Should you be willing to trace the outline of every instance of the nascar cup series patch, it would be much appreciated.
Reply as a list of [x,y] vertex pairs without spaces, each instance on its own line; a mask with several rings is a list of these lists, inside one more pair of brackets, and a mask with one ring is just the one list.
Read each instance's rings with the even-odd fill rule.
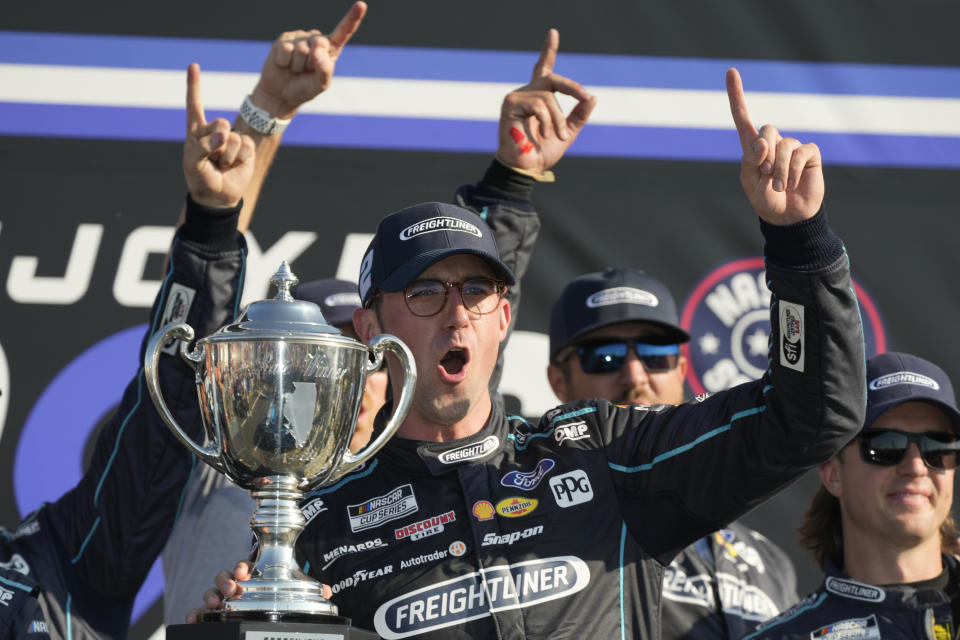
[[[777,320],[780,336],[779,344],[770,346],[770,306],[771,294],[767,286],[763,258],[758,257],[732,261],[715,267],[697,285],[683,306],[680,325],[692,336],[690,342],[681,346],[688,363],[687,381],[694,394],[712,393],[748,381],[760,378],[768,367],[768,357],[773,357],[783,367],[803,372],[806,361],[806,337],[810,311],[795,301],[780,300]],[[863,327],[867,357],[886,351],[886,337],[881,317],[868,293],[854,280]]]

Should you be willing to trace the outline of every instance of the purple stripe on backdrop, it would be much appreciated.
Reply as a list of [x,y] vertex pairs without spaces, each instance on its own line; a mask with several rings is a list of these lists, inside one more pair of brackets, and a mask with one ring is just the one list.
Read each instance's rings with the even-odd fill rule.
[[[454,152],[493,153],[497,123],[486,122],[303,114],[289,128],[284,140],[287,145]],[[112,139],[179,142],[183,139],[184,115],[178,110],[0,103],[0,135]],[[585,129],[571,151],[570,155],[705,161],[738,161],[741,154],[734,131],[591,125]],[[815,142],[821,147],[826,164],[885,167],[934,168],[960,168],[960,138],[788,132],[802,140]],[[233,118],[233,112],[208,112],[208,118],[220,117]]]
[[[960,69],[953,67],[690,58],[634,56],[561,52],[555,69],[587,86],[614,86],[677,89],[724,90],[724,71],[733,65],[741,69],[748,91],[755,91],[960,98]],[[205,70],[259,72],[270,43],[250,41],[0,31],[0,63],[94,66],[163,69],[185,69],[190,62],[198,61]],[[538,53],[527,52],[351,45],[338,63],[337,72],[340,76],[525,83]]]

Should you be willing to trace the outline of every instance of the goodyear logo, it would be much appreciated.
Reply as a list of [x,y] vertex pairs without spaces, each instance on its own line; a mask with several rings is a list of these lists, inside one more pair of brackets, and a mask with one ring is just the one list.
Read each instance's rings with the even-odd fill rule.
[[547,601],[568,597],[584,589],[589,584],[590,574],[586,563],[574,556],[560,556],[491,567],[404,594],[381,605],[374,615],[375,630],[384,639],[393,640],[438,630],[488,616],[493,612],[529,607]]
[[496,506],[496,512],[502,516],[511,518],[516,517],[521,517],[529,514],[537,508],[538,503],[537,499],[521,497],[512,497],[499,501]]
[[[695,395],[716,392],[747,381],[759,379],[767,370],[770,347],[770,315],[771,293],[768,287],[763,258],[758,257],[732,261],[715,267],[699,282],[683,305],[680,326],[691,334],[690,342],[681,346],[688,362],[687,381]],[[886,351],[885,331],[879,312],[868,293],[854,280],[863,327],[866,356],[871,356]],[[791,368],[802,368],[804,344],[800,341],[803,318],[796,313],[800,307],[796,305],[783,317],[785,338],[776,349]]]

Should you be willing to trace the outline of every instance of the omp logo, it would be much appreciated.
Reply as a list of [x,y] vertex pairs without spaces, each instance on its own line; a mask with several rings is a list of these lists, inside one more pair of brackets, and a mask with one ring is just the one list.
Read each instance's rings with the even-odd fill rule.
[[5,606],[9,606],[9,602],[13,599],[15,594],[14,592],[3,587],[0,587],[0,604]]
[[597,292],[588,297],[585,304],[589,308],[594,308],[618,304],[637,304],[650,307],[655,307],[659,305],[659,300],[653,293],[640,289],[629,287],[617,287]]
[[478,459],[484,457],[499,448],[499,438],[495,436],[489,436],[480,442],[467,445],[446,451],[439,455],[438,459],[444,464],[453,464],[468,460]]
[[402,527],[395,529],[395,539],[401,540],[409,537],[412,540],[418,540],[428,536],[442,532],[444,529],[444,524],[452,522],[456,520],[455,512],[451,510],[443,514],[424,519]]
[[940,385],[934,380],[924,375],[906,371],[902,371],[895,373],[884,375],[869,382],[869,389],[875,391],[888,387],[899,385],[914,385],[926,387],[935,390],[940,390]]
[[500,501],[496,506],[496,512],[502,516],[510,518],[521,517],[529,514],[537,508],[538,503],[538,499],[519,497],[511,497]]
[[[769,367],[768,357],[778,358],[781,344],[770,345],[771,296],[762,258],[758,257],[728,262],[715,267],[701,280],[683,306],[679,325],[691,334],[691,340],[680,347],[688,362],[687,381],[695,395],[722,390],[743,382],[759,379]],[[862,321],[866,357],[886,351],[885,333],[880,315],[869,294],[854,280],[854,287]],[[798,326],[795,321],[804,319],[791,312],[783,333],[794,337],[801,336],[802,323]],[[784,351],[794,358],[802,357],[804,343],[784,340]]]
[[404,594],[381,605],[375,613],[374,622],[376,632],[386,640],[398,639],[433,631],[487,616],[494,612],[527,607],[549,601],[570,596],[584,589],[589,584],[590,574],[586,563],[574,556],[560,556],[488,568]]
[[422,234],[440,231],[452,231],[463,232],[478,237],[484,237],[478,227],[464,220],[452,217],[435,217],[420,222],[403,229],[399,235],[400,240],[407,241]]
[[852,580],[848,580],[832,577],[828,577],[825,582],[825,586],[826,590],[837,595],[853,599],[869,602],[882,602],[885,598],[885,592],[883,589]]
[[556,502],[561,508],[566,508],[581,504],[592,500],[594,496],[588,476],[583,470],[579,469],[553,478],[548,482]]
[[323,558],[326,563],[322,568],[325,570],[337,560],[342,557],[348,555],[362,552],[373,549],[387,547],[388,545],[383,542],[381,538],[371,540],[355,544],[341,545],[328,552],[324,553]]
[[554,439],[558,445],[568,441],[574,441],[584,439],[589,437],[588,427],[585,422],[581,421],[575,423],[560,425],[555,428],[554,435]]
[[311,521],[320,513],[327,511],[322,498],[315,498],[301,507],[301,511],[307,523]]
[[401,518],[418,510],[416,499],[411,484],[405,484],[383,495],[370,499],[363,503],[355,505],[348,505],[347,510],[352,532],[357,532],[382,525],[387,522]]
[[511,471],[504,475],[501,481],[501,485],[508,487],[514,487],[525,491],[529,491],[537,487],[545,476],[555,467],[555,461],[551,459],[543,459],[539,461],[534,470],[529,472]]

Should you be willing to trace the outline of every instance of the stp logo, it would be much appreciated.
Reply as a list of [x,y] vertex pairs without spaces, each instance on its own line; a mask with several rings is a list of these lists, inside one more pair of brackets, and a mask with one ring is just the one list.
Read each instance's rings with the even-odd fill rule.
[[588,476],[583,470],[575,470],[575,471],[552,478],[549,482],[554,498],[558,506],[566,508],[581,504],[592,500],[594,495]]

